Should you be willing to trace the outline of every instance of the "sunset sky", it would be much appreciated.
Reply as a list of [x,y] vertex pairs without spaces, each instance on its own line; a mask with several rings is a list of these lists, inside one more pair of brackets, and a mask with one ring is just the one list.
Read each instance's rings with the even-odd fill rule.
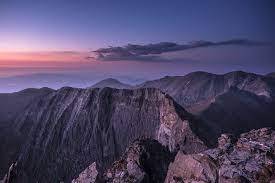
[[236,70],[242,70],[259,73],[266,73],[275,71],[275,51],[274,46],[275,38],[274,34],[275,30],[275,2],[271,0],[236,0],[228,1],[212,0],[206,1],[192,0],[175,0],[171,1],[163,0],[140,0],[136,1],[126,0],[109,1],[105,0],[82,0],[78,1],[72,0],[0,0],[0,77],[5,77],[24,74],[41,73],[64,73],[85,74],[91,77],[95,74],[103,77],[121,75],[132,77],[148,79],[168,75],[183,75],[189,72],[200,70],[211,72],[220,73]]

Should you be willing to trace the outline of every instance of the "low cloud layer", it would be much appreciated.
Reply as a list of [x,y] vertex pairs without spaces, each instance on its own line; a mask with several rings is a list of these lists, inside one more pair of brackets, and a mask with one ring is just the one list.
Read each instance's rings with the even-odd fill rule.
[[229,45],[252,46],[263,45],[264,43],[252,41],[244,39],[232,39],[234,40],[229,40],[218,42],[203,41],[203,40],[199,41],[195,41],[185,44],[180,44],[172,42],[162,42],[154,44],[141,45],[133,44],[129,44],[125,46],[119,47],[115,47],[101,48],[91,52],[95,55],[90,57],[96,60],[105,61],[129,60],[144,61],[161,61],[164,59],[159,55],[163,53],[173,52],[205,47],[224,46]]

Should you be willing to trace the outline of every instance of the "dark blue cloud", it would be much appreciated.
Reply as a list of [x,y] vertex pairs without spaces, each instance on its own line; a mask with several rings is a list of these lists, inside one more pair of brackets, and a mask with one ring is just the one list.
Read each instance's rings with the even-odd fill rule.
[[199,40],[201,41],[194,41],[187,44],[179,44],[171,42],[162,42],[154,44],[141,45],[133,44],[129,44],[125,46],[102,48],[92,51],[95,55],[93,58],[97,60],[107,61],[126,60],[149,61],[162,61],[168,59],[161,58],[159,55],[163,53],[180,51],[192,49],[205,47],[222,46],[230,45],[249,46],[257,46],[266,44],[267,43],[253,41],[245,39],[232,39],[234,40],[229,40],[218,42],[214,42]]

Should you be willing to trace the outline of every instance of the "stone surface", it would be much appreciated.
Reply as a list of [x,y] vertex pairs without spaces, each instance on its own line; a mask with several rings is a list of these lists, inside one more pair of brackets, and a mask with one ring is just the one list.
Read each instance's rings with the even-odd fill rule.
[[198,154],[192,154],[186,155],[179,151],[174,162],[170,164],[165,182],[214,182],[231,183],[256,182],[265,183],[274,181],[275,177],[275,132],[268,128],[261,128],[263,129],[253,130],[249,132],[241,134],[239,138],[237,139],[231,135],[227,134],[223,134],[219,139],[219,144],[217,148],[208,150]]
[[11,164],[7,173],[4,177],[2,181],[0,181],[2,183],[14,183],[18,181],[18,182],[20,182],[20,180],[18,180],[17,167],[17,162],[15,162]]
[[210,157],[204,154],[196,154],[186,155],[181,152],[178,152],[174,162],[169,165],[169,170],[167,174],[167,176],[165,180],[165,183],[179,182],[193,182],[197,181],[206,182],[211,182],[215,183],[218,178],[217,166],[215,164],[211,159]]
[[110,168],[104,173],[103,178],[104,182],[149,182],[164,182],[169,163],[174,160],[174,155],[169,151],[167,147],[162,146],[158,141],[150,139],[141,139],[136,141],[128,147],[124,154],[118,161],[114,162],[111,168]]
[[94,183],[98,181],[98,172],[96,168],[96,162],[93,163],[80,174],[79,177],[73,180],[72,179],[72,183]]

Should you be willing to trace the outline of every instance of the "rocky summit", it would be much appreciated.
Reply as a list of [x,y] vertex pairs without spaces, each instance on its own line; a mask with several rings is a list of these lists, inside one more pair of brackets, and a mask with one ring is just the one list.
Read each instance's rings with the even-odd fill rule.
[[179,150],[189,153],[201,152],[206,149],[210,144],[212,136],[209,130],[203,127],[202,123],[174,102],[172,98],[157,89],[122,90],[109,88],[97,89],[78,89],[66,87],[51,93],[41,98],[35,102],[20,115],[14,123],[13,127],[17,133],[25,134],[26,138],[26,142],[18,158],[18,178],[19,182],[52,182],[63,181],[68,182],[74,178],[92,162],[96,162],[96,166],[99,172],[101,172],[110,166],[125,150],[134,140],[143,137],[155,139],[161,144],[172,152]]
[[209,149],[201,153],[187,154],[179,150],[176,155],[170,152],[157,141],[149,139],[143,139],[135,141],[126,151],[120,159],[114,162],[112,166],[103,173],[99,175],[94,162],[72,183],[99,182],[126,183],[130,182],[141,183],[157,183],[161,182],[170,183],[233,183],[266,183],[275,181],[275,132],[267,128],[261,128],[263,129],[253,130],[247,133],[243,133],[239,138],[235,137],[230,134],[223,134],[219,139],[218,147],[213,149]]

